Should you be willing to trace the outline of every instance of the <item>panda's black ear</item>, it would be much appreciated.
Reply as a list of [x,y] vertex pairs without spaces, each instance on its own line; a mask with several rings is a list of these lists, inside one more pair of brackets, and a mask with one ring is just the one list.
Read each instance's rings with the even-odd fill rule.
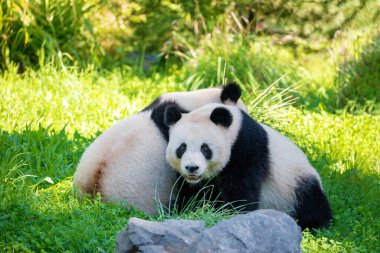
[[218,107],[214,109],[210,116],[211,121],[215,123],[216,125],[220,125],[226,128],[227,128],[232,124],[233,118],[229,110],[225,108],[221,107]]
[[237,103],[237,102],[241,96],[241,88],[235,83],[233,82],[223,87],[220,98],[223,103],[224,103],[228,100],[230,100],[232,102]]
[[180,108],[176,105],[170,105],[165,109],[164,116],[164,122],[166,126],[170,126],[174,124],[180,120],[182,116]]

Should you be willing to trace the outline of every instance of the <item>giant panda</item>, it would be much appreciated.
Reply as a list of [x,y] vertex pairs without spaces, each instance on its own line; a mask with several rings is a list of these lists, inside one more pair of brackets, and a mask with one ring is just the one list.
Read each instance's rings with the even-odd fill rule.
[[164,109],[169,105],[177,105],[183,112],[193,110],[211,102],[223,103],[237,106],[247,112],[245,105],[239,100],[241,93],[240,87],[232,83],[222,88],[211,88],[188,92],[176,92],[164,94],[139,113],[125,118],[102,133],[87,149],[82,156],[73,178],[73,182],[79,196],[85,194],[101,194],[102,200],[118,202],[124,201],[146,213],[153,214],[157,212],[157,201],[167,206],[176,174],[171,170],[165,159],[166,142],[167,136],[163,136],[159,130],[163,128],[163,117]]
[[297,219],[302,229],[309,228],[319,228],[329,225],[332,216],[328,202],[323,192],[320,176],[310,164],[304,153],[286,137],[268,126],[255,121],[244,111],[236,107],[212,103],[186,114],[182,113],[177,106],[166,107],[164,118],[164,124],[169,127],[169,135],[166,158],[172,168],[176,170],[185,182],[178,194],[176,202],[180,204],[186,203],[194,195],[204,196],[198,192],[205,187],[206,182],[214,187],[213,196],[223,203],[227,203],[243,211],[251,211],[257,209],[274,209],[285,212]]

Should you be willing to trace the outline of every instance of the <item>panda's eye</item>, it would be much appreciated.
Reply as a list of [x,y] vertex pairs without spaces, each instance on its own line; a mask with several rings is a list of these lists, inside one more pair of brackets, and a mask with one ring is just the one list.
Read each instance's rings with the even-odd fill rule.
[[181,159],[186,150],[187,146],[185,143],[182,143],[176,150],[176,154],[179,160],[180,159]]
[[201,151],[204,156],[207,160],[210,160],[212,156],[212,152],[208,145],[204,143],[203,143],[201,147]]

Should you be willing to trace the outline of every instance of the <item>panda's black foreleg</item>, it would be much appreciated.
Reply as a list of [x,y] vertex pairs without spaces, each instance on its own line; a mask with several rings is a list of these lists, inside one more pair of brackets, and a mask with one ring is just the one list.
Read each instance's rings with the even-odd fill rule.
[[224,187],[221,191],[221,198],[225,204],[226,208],[231,208],[237,211],[242,212],[248,212],[253,211],[258,209],[259,205],[259,187],[254,187]]
[[[259,206],[261,187],[265,177],[265,173],[259,173],[261,170],[257,168],[252,169],[248,166],[240,166],[236,165],[235,167],[230,167],[229,169],[225,169],[216,179],[216,183],[221,193],[221,198],[225,205],[238,211],[247,212],[257,210]],[[244,170],[243,168],[249,168]]]
[[297,200],[296,213],[296,217],[298,220],[298,222],[302,229],[308,228],[310,229],[327,227],[331,224],[332,218],[331,210],[328,202],[319,184],[318,180],[312,177],[304,178],[298,182],[298,186],[295,191]]

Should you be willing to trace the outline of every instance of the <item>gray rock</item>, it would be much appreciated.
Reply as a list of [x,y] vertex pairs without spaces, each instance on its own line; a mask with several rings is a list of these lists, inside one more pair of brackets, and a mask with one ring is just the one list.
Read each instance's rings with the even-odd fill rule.
[[211,252],[213,253],[220,252],[301,252],[300,245],[302,237],[301,229],[291,217],[283,213],[273,210],[267,210],[259,210],[246,214],[236,216],[228,220],[222,221],[213,227],[202,232],[199,238],[184,251],[185,253],[205,252]]
[[170,252],[181,252],[187,248],[200,234],[205,228],[204,221],[178,220],[170,220],[162,222],[156,222],[148,221],[137,218],[131,218],[127,226],[119,235],[114,253],[129,252],[143,252],[147,253]]
[[163,246],[159,245],[152,245],[150,246],[143,246],[139,247],[137,252],[150,253],[165,253],[167,252]]

